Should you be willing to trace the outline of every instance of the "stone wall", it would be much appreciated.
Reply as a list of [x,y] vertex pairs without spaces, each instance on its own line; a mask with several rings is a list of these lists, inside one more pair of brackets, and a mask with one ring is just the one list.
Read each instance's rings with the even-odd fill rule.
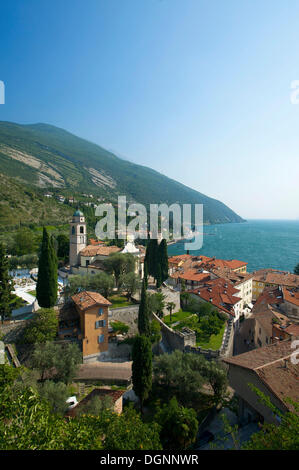
[[221,356],[225,357],[229,357],[233,355],[234,337],[234,323],[232,319],[229,319],[227,322],[223,337],[222,346],[221,344],[220,352]]
[[0,324],[0,334],[4,336],[3,337],[5,343],[16,343],[22,334],[24,330],[24,329],[28,323],[28,320],[21,320],[19,321],[8,321],[3,324]]
[[108,316],[109,322],[118,321],[125,323],[129,326],[128,336],[135,336],[138,332],[138,328],[137,324],[138,316],[139,305],[134,305],[126,307],[111,309],[110,307]]
[[183,352],[186,346],[195,346],[196,342],[196,336],[194,331],[187,329],[185,334],[179,331],[176,331],[167,326],[157,315],[153,314],[153,318],[157,320],[161,324],[162,341],[165,341],[171,350],[179,349]]

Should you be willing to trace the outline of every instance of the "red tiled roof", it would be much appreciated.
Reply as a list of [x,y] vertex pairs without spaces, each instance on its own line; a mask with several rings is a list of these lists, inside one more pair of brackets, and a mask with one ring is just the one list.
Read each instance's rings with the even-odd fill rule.
[[266,287],[265,287],[263,291],[259,296],[255,303],[253,311],[257,310],[263,306],[264,305],[269,305],[267,304],[274,305],[279,304],[283,302],[282,292],[276,287],[274,288],[270,286]]
[[206,282],[201,286],[193,290],[192,292],[197,295],[204,300],[211,303],[217,308],[230,314],[234,316],[233,306],[242,300],[236,295],[239,294],[239,290],[236,289],[229,283],[224,279],[219,278],[212,280]]
[[199,270],[195,269],[189,269],[189,270],[182,272],[177,271],[170,277],[174,278],[178,278],[186,280],[196,281],[196,282],[208,280],[210,279],[210,275],[207,273],[202,273],[197,271]]
[[168,258],[168,262],[171,264],[178,264],[183,261],[187,261],[186,260],[191,258],[191,255],[185,254],[181,255],[179,255],[173,256]]
[[74,302],[79,308],[81,310],[85,310],[96,305],[106,305],[108,306],[112,304],[107,300],[107,299],[97,292],[84,291],[74,295],[71,297]]
[[263,269],[253,273],[253,279],[257,282],[262,282],[267,284],[271,284],[284,286],[291,287],[299,287],[299,275],[292,274],[288,272],[271,269]]
[[209,270],[218,277],[221,278],[225,279],[230,282],[234,285],[238,285],[251,279],[252,278],[252,274],[251,273],[243,272],[237,272],[230,268],[225,267],[223,268],[218,267],[214,268],[209,268],[209,266],[207,266],[206,270]]
[[289,334],[297,337],[298,336],[299,338],[299,325],[297,324],[292,324],[290,325],[286,328],[283,330],[285,331]]
[[299,376],[299,365],[293,363],[290,359],[294,349],[291,348],[292,340],[288,340],[279,342],[229,358],[223,360],[230,365],[237,366],[254,371],[264,383],[272,392],[287,408],[292,410],[292,405],[288,403],[288,398],[298,402],[299,398],[299,388],[298,384]]
[[292,290],[285,287],[282,288],[283,296],[284,300],[297,306],[299,306],[299,290],[296,289]]
[[232,269],[232,270],[241,268],[247,266],[247,264],[249,263],[234,259],[230,260],[226,260],[214,258],[204,257],[206,256],[200,256],[202,263],[208,267],[220,268],[227,268]]
[[96,245],[88,245],[80,251],[80,255],[83,256],[94,256],[98,255],[103,256],[109,256],[110,254],[119,252],[123,249],[121,248],[116,246]]
[[92,239],[88,240],[90,241],[90,245],[95,246],[101,245],[105,245],[105,242],[103,241]]

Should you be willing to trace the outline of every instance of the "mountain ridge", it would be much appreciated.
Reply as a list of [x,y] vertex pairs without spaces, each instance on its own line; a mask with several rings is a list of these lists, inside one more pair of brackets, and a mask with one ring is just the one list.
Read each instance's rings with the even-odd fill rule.
[[137,164],[118,156],[98,145],[61,128],[44,123],[28,124],[19,124],[7,121],[0,121],[0,172],[21,182],[41,188],[59,190],[64,194],[76,192],[85,192],[113,200],[117,198],[118,194],[127,196],[128,202],[137,202],[147,205],[151,203],[157,203],[204,204],[204,223],[211,224],[217,223],[240,222],[245,221],[221,201],[211,198],[146,166]]

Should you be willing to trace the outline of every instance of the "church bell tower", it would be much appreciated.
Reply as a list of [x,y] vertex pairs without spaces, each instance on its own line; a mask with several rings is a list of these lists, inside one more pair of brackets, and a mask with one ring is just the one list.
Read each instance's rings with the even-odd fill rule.
[[72,219],[70,223],[70,242],[69,261],[71,267],[80,264],[79,253],[82,249],[86,247],[87,239],[85,218],[83,213],[77,209],[73,215]]

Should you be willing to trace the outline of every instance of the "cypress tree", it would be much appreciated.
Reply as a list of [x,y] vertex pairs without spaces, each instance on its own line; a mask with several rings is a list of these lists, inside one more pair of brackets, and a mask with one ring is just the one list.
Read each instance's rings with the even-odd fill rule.
[[149,243],[149,248],[148,267],[148,273],[156,279],[157,275],[158,253],[158,244],[157,239],[151,239]]
[[11,276],[9,274],[9,264],[8,259],[6,255],[4,245],[0,242],[0,314],[2,322],[6,319],[11,317],[12,308],[11,303],[13,297],[11,293],[13,289],[13,285]]
[[132,376],[133,388],[137,396],[139,397],[141,406],[141,411],[143,411],[143,405],[144,401],[148,396],[152,386],[152,348],[151,343],[149,338],[143,335],[136,337],[133,345],[132,356],[133,363],[132,364]]
[[167,243],[165,239],[162,239],[162,240],[159,246],[159,263],[161,267],[161,282],[163,282],[168,279],[169,275],[168,272],[169,268],[168,263],[168,256]]
[[146,288],[145,284],[145,280],[143,279],[142,285],[141,298],[139,307],[138,318],[138,330],[141,335],[144,335],[149,336],[150,334],[150,313],[148,303]]
[[144,279],[146,290],[148,286],[148,266],[146,261],[144,261]]
[[43,236],[40,255],[39,257],[38,272],[38,279],[36,287],[36,297],[40,307],[46,308],[50,308],[54,306],[56,302],[57,298],[57,258],[54,247],[53,240],[49,238],[48,232],[44,226],[43,231]]
[[162,264],[158,263],[156,271],[157,271],[156,276],[156,287],[159,288],[160,288],[161,284],[162,284],[162,280],[161,265]]

